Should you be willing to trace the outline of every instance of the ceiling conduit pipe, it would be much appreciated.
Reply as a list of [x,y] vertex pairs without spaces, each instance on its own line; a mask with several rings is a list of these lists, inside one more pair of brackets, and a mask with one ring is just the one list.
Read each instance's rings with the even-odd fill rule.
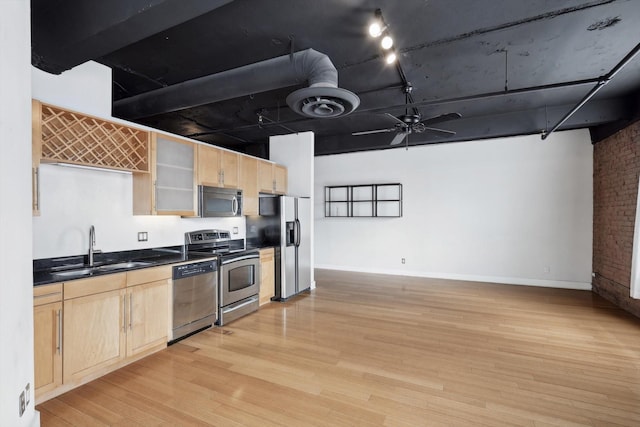
[[359,98],[350,91],[338,87],[338,73],[328,56],[312,49],[308,49],[289,55],[285,55],[214,74],[190,80],[116,101],[113,106],[115,116],[127,119],[137,119],[163,113],[181,110],[281,88],[298,85],[308,82],[309,86],[291,93],[287,98],[288,105],[299,114],[315,118],[329,118],[343,116],[352,112],[359,104]]
[[564,116],[560,120],[557,124],[553,126],[551,130],[543,132],[541,136],[542,140],[545,140],[550,134],[556,130],[595,95],[603,87],[612,80],[614,76],[624,68],[628,63],[632,61],[637,54],[640,53],[640,43],[628,54],[607,74],[599,78],[596,84],[584,98]]

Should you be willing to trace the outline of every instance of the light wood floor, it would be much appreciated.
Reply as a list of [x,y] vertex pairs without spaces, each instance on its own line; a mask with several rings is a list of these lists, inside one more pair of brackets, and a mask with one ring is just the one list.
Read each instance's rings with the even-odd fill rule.
[[317,291],[285,303],[273,303],[227,327],[202,332],[143,360],[38,406],[43,426],[138,426],[172,425],[263,426],[412,426],[433,425],[456,426],[640,426],[640,321],[589,292],[387,276],[317,270]]

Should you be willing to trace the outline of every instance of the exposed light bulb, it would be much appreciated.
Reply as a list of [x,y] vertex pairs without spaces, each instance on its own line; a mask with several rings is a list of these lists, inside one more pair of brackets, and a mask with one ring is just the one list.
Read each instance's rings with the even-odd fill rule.
[[377,21],[372,23],[369,27],[369,34],[373,37],[379,37],[382,33],[383,29],[382,26],[379,21]]
[[394,52],[390,52],[386,57],[385,59],[388,65],[389,64],[393,64],[396,60],[397,58],[395,53]]
[[390,49],[393,45],[393,39],[389,36],[387,35],[383,37],[381,41],[381,47],[386,50]]

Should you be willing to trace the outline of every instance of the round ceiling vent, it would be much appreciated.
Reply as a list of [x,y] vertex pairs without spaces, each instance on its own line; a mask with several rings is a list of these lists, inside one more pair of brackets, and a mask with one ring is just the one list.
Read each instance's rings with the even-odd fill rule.
[[290,108],[297,113],[310,118],[332,118],[344,116],[350,113],[359,106],[360,101],[357,95],[347,90],[334,87],[307,87],[296,91],[291,94],[285,99]]

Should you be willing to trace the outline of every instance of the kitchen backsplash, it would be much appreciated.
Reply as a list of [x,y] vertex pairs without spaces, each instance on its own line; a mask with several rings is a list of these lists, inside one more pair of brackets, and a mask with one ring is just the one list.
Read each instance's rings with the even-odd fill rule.
[[[207,228],[219,228],[237,232],[232,238],[245,238],[245,218],[183,218],[175,216],[133,216],[132,211],[132,178],[131,174],[99,170],[92,170],[56,165],[42,164],[40,172],[40,186],[41,216],[33,218],[33,259],[75,255],[86,253],[89,245],[89,227],[94,224],[96,231],[96,248],[108,252],[149,248],[183,244],[184,232]],[[147,232],[148,241],[138,242],[138,232]]]

